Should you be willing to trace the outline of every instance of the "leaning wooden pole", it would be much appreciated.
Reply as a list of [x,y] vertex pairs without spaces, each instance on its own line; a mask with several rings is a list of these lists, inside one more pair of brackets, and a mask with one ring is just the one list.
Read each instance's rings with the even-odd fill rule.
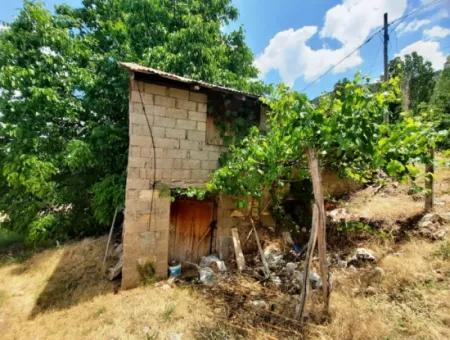
[[434,180],[434,150],[430,147],[429,154],[429,160],[425,166],[425,190],[426,188],[425,197],[425,212],[429,212],[432,211],[434,203],[434,184],[433,186]]
[[312,221],[309,241],[307,247],[305,258],[305,262],[303,274],[302,287],[300,298],[300,300],[296,307],[295,312],[295,319],[303,321],[303,315],[307,297],[308,293],[309,281],[309,273],[312,261],[315,246],[317,237],[318,221],[318,209],[317,204],[313,203],[313,208]]
[[326,254],[326,217],[323,192],[318,158],[316,150],[313,148],[308,148],[307,152],[309,169],[311,176],[313,188],[314,200],[318,208],[318,218],[317,239],[320,271],[321,273],[324,304],[324,310],[328,313],[329,301],[329,281],[328,268]]

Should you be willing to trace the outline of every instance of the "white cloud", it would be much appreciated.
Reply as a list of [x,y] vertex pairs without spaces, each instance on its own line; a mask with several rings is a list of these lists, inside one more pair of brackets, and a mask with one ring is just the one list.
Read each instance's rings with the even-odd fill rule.
[[424,30],[424,35],[429,38],[444,38],[450,35],[450,29],[440,26],[435,26],[431,28]]
[[[391,1],[387,0],[343,0],[342,4],[333,7],[326,12],[324,26],[320,29],[316,26],[304,26],[296,30],[292,28],[276,33],[264,50],[256,59],[255,64],[263,78],[270,70],[277,70],[283,81],[291,86],[297,78],[303,77],[306,81],[311,81],[352,51],[356,47],[365,41],[371,32],[382,25],[383,12],[388,12],[390,21],[400,17],[406,9],[406,0]],[[313,49],[306,43],[319,32],[319,37],[335,39],[341,43],[341,47],[334,49],[327,48]],[[341,72],[359,65],[363,62],[358,50],[350,57],[332,71],[336,73]]]
[[9,27],[8,26],[1,23],[0,24],[0,32],[7,30]]
[[397,55],[398,56],[402,57],[413,52],[417,52],[420,55],[426,60],[431,62],[434,69],[437,70],[442,69],[446,59],[442,51],[441,51],[439,43],[435,41],[419,40],[407,46],[400,51]]
[[414,19],[408,23],[404,22],[402,22],[397,26],[396,30],[398,33],[400,35],[416,31],[425,26],[431,23],[431,20],[427,19],[424,19],[420,20]]
[[390,1],[388,0],[344,0],[342,4],[335,6],[328,10],[325,16],[325,23],[320,33],[321,37],[325,37],[334,38],[344,44],[352,44],[355,46],[363,42],[373,29],[377,28],[383,24],[383,13],[388,12],[390,22],[400,17],[406,9],[407,1],[403,0]]

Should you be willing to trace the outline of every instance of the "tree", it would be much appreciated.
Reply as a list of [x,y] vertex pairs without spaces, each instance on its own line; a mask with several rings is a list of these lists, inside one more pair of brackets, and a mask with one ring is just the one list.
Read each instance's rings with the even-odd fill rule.
[[[437,112],[438,117],[439,121],[438,126],[439,130],[450,131],[450,58],[449,56],[443,70],[440,75],[435,87],[431,100],[431,105]],[[441,146],[448,148],[450,147],[450,141],[444,140]]]
[[430,62],[423,60],[425,59],[414,51],[410,54],[403,57],[405,58],[397,57],[389,62],[389,72],[391,76],[398,77],[402,80],[402,91],[404,96],[403,101],[403,112],[410,109],[415,113],[417,113],[421,103],[429,103],[432,95],[435,84],[435,73]]
[[19,15],[6,31],[0,32],[0,135],[0,167],[0,210],[9,216],[8,227],[23,232],[31,243],[56,238],[61,239],[102,232],[109,221],[116,207],[123,205],[128,141],[128,74],[118,67],[117,61],[136,62],[193,78],[249,90],[262,91],[262,84],[250,80],[256,76],[256,69],[252,66],[253,56],[245,43],[242,29],[228,33],[222,32],[221,27],[236,19],[238,13],[229,0],[202,1],[198,0],[84,0],[80,8],[72,8],[66,5],[59,6],[53,16],[38,2],[26,0]]

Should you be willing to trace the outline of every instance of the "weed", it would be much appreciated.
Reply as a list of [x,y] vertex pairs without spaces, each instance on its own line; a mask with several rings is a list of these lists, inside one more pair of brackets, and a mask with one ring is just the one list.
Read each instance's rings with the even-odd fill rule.
[[158,332],[156,331],[151,332],[153,333],[147,333],[145,334],[146,338],[146,340],[154,340],[158,339]]
[[137,268],[139,273],[141,277],[141,279],[144,284],[144,285],[153,284],[157,279],[155,275],[155,270],[154,266],[152,262],[149,261],[143,264],[138,264]]
[[176,306],[172,303],[171,303],[167,305],[166,305],[164,309],[164,310],[161,315],[163,320],[163,321],[168,322],[171,320],[173,314],[174,314]]
[[434,256],[442,258],[444,260],[450,260],[450,241],[444,241],[440,246],[438,250],[434,252]]
[[95,318],[97,318],[101,315],[106,312],[106,308],[103,306],[99,308],[94,312],[93,317]]

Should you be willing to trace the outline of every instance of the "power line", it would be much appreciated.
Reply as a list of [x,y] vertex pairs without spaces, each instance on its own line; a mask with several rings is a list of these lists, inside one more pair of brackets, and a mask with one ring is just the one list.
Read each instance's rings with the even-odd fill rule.
[[[335,64],[329,67],[326,71],[304,86],[301,92],[303,92],[315,83],[331,72],[334,68],[341,64],[347,59],[369,42],[379,33],[385,29],[382,27],[377,30],[371,35],[361,44],[356,47],[356,48],[346,55]],[[404,20],[409,17],[424,9],[443,1],[444,0],[435,0],[431,2],[423,5],[395,20],[388,24],[389,26],[397,25]],[[395,26],[391,28],[395,30]]]
[[341,59],[335,64],[330,67],[322,74],[306,85],[302,90],[302,92],[304,91],[317,81],[321,79],[322,78],[347,59],[352,56],[352,55],[366,44],[372,40],[375,36],[383,30],[383,28],[381,28],[374,33],[361,44]]
[[[445,0],[435,0],[431,2],[423,4],[423,5],[418,7],[410,12],[409,12],[401,17],[394,20],[388,25],[394,27],[391,28],[394,29],[403,21],[407,18],[418,13],[427,8],[435,5]],[[393,25],[398,25],[396,26]]]

